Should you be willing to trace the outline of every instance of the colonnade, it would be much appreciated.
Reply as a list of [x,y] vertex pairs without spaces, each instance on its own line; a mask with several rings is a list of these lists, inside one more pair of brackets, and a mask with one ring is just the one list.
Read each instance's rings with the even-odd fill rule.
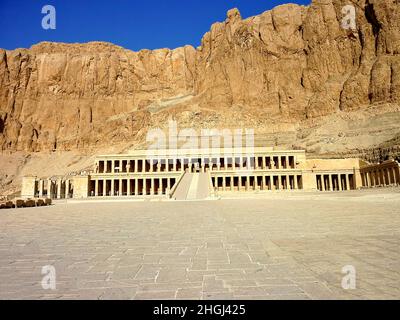
[[380,186],[395,185],[400,184],[400,174],[398,165],[388,166],[381,166],[377,165],[364,169],[361,173],[362,183],[364,187],[373,187]]
[[107,173],[115,174],[116,173],[137,173],[187,171],[200,171],[205,172],[207,169],[211,171],[234,170],[265,170],[272,169],[276,170],[283,169],[296,169],[296,161],[295,156],[241,156],[229,157],[224,157],[190,158],[186,157],[175,159],[145,159],[145,158],[129,160],[118,160],[114,159],[106,160],[100,160],[96,161],[95,172],[100,174]]
[[36,197],[45,197],[54,199],[71,198],[73,191],[73,185],[69,179],[58,179],[54,180],[50,179],[38,179],[35,184],[35,189],[34,193]]
[[302,175],[289,175],[249,175],[233,176],[223,175],[219,176],[217,175],[211,177],[215,190],[220,191],[242,191],[265,190],[292,190],[303,189],[302,180]]
[[354,174],[317,174],[316,178],[317,182],[317,189],[321,191],[340,191],[351,190],[355,189],[354,180]]
[[93,178],[89,183],[89,196],[95,197],[102,196],[127,196],[150,195],[167,195],[176,182],[176,178],[172,177],[164,177],[160,178],[154,177],[139,177],[137,178]]

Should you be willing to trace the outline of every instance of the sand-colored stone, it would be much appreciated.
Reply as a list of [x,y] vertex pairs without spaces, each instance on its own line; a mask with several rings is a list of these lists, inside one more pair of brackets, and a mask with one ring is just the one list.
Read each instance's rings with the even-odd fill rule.
[[[108,43],[66,44],[43,42],[28,49],[0,50],[0,149],[33,151],[54,150],[86,150],[103,146],[113,142],[127,146],[143,141],[146,130],[154,125],[163,126],[169,116],[175,117],[180,124],[194,126],[250,126],[273,136],[278,132],[289,132],[312,127],[318,117],[356,110],[367,110],[372,104],[391,112],[398,107],[400,96],[400,61],[398,55],[400,49],[399,28],[400,12],[398,4],[388,0],[357,0],[357,29],[353,32],[341,28],[342,7],[347,4],[340,0],[314,0],[310,6],[287,4],[243,20],[237,9],[230,10],[225,21],[213,24],[196,49],[190,46],[174,49],[145,50],[134,52]],[[293,144],[300,138],[294,135],[288,137]],[[377,110],[365,116],[372,117],[383,110]]]
[[[400,97],[400,26],[400,10],[398,4],[389,0],[357,0],[357,31],[350,31],[340,28],[342,7],[350,3],[340,0],[314,0],[310,6],[283,5],[244,20],[237,9],[229,10],[225,21],[213,24],[208,32],[204,35],[198,48],[187,46],[175,49],[144,50],[134,52],[109,43],[95,42],[84,44],[69,44],[42,42],[28,49],[0,50],[0,151],[12,153],[0,155],[0,193],[14,193],[20,189],[22,175],[47,175],[46,170],[62,175],[85,169],[93,154],[108,153],[105,149],[110,148],[116,153],[143,146],[147,130],[154,127],[166,128],[168,119],[176,119],[180,128],[255,128],[256,142],[263,146],[278,146],[289,149],[300,148],[314,155],[328,154],[345,158],[350,154],[379,158],[381,147],[388,148],[399,145]],[[57,150],[57,155],[47,152]]]

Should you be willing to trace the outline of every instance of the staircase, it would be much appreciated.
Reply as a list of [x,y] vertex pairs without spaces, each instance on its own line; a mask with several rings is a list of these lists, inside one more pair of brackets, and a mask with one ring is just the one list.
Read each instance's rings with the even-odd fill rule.
[[205,199],[210,197],[209,178],[207,173],[190,173],[186,172],[180,181],[173,194],[172,193],[172,198],[176,200],[198,200]]

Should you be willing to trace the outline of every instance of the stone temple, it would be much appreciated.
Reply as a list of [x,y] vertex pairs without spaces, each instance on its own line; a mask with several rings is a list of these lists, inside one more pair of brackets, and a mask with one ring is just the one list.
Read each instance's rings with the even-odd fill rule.
[[117,197],[139,197],[172,199],[177,200],[210,199],[230,193],[245,192],[278,192],[291,190],[328,191],[345,191],[369,187],[400,184],[399,164],[393,160],[378,164],[369,164],[357,158],[341,159],[307,159],[305,150],[275,150],[274,148],[256,147],[251,150],[244,148],[239,151],[231,148],[207,149],[172,149],[159,150],[150,157],[148,150],[137,150],[127,154],[97,156],[92,169],[75,175],[60,177],[40,177],[28,176],[23,178],[21,197],[27,198],[42,197],[56,199],[70,198],[79,199],[107,199]]

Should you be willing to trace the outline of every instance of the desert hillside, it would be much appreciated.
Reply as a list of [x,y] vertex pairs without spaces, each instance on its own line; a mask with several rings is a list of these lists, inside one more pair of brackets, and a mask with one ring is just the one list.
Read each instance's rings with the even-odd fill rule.
[[[311,156],[361,156],[370,161],[399,154],[400,124],[400,2],[392,0],[314,0],[310,6],[283,5],[244,20],[237,9],[230,10],[225,21],[213,24],[196,49],[190,46],[175,49],[143,50],[135,52],[108,43],[96,42],[84,44],[40,43],[28,49],[0,50],[0,193],[17,190],[21,174],[63,174],[88,167],[93,154],[109,152],[121,152],[143,145],[148,129],[156,127],[166,128],[170,119],[176,120],[180,128],[254,128],[257,144],[287,148],[304,148]],[[346,30],[341,27],[342,8],[352,2],[356,10],[356,30]]]

